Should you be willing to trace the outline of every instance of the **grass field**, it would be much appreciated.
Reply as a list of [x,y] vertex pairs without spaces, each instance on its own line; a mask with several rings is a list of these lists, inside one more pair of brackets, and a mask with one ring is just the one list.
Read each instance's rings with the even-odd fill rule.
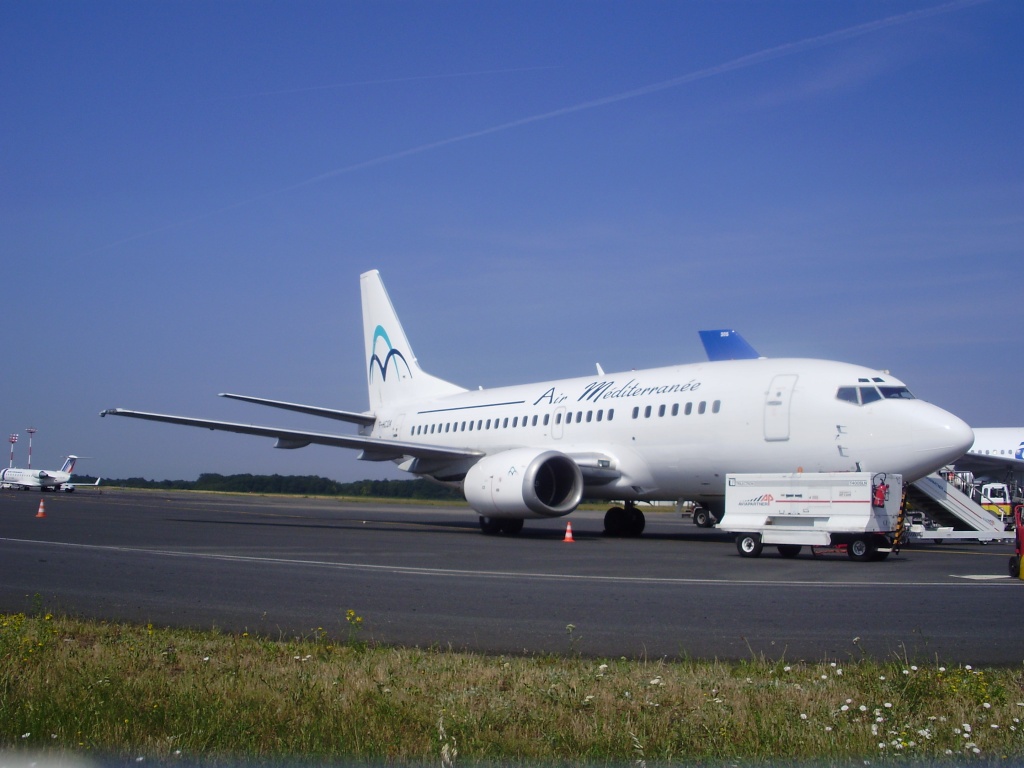
[[1024,669],[978,669],[936,661],[926,666],[852,659],[803,662],[634,661],[566,656],[498,657],[425,649],[380,647],[361,641],[361,617],[347,610],[330,631],[340,642],[319,629],[302,639],[268,638],[85,621],[48,615],[0,615],[0,747],[35,757],[39,752],[137,762],[213,763],[240,760],[298,760],[307,764],[349,761],[450,766],[502,762],[554,765],[809,762],[820,764],[1019,761],[1024,755]]

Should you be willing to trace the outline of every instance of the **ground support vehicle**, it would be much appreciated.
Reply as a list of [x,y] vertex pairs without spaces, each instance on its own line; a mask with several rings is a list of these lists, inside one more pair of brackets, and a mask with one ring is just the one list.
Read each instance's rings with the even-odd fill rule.
[[883,561],[892,551],[898,551],[904,527],[903,508],[904,497],[902,475],[883,473],[850,472],[842,473],[730,474],[726,478],[725,514],[716,527],[736,534],[737,550],[742,557],[758,557],[765,545],[775,545],[782,557],[796,557],[803,547],[828,547],[845,546],[848,556],[855,561]]

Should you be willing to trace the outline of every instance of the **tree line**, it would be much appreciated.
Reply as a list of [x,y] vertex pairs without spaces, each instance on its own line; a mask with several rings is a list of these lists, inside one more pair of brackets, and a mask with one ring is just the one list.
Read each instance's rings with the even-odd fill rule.
[[[296,476],[243,474],[227,475],[204,473],[195,481],[181,480],[150,480],[139,477],[120,479],[102,479],[101,486],[107,486],[144,489],[183,490],[270,494],[312,495],[450,501],[464,500],[461,494],[449,488],[423,479],[407,480],[365,480],[343,483],[318,476]],[[95,482],[95,477],[74,475],[72,481],[83,484]]]

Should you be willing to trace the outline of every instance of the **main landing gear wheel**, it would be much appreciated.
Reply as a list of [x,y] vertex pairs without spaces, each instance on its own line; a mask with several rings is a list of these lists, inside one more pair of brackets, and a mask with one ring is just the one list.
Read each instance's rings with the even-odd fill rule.
[[713,520],[709,511],[701,507],[697,507],[694,511],[693,516],[693,521],[696,526],[703,528],[709,528],[713,526]]
[[801,545],[783,544],[778,544],[777,548],[780,555],[785,558],[794,558],[798,556],[802,549]]
[[496,535],[500,534],[513,535],[520,533],[524,525],[524,520],[520,518],[497,518],[484,516],[480,516],[479,521],[482,532],[487,535]]
[[754,533],[742,533],[737,535],[736,542],[737,549],[740,555],[746,557],[757,557],[761,554],[763,546],[760,534]]
[[1021,558],[1015,555],[1009,558],[1008,568],[1009,574],[1011,578],[1020,578]]
[[612,507],[606,513],[604,520],[604,534],[611,537],[640,537],[645,527],[645,518],[644,513],[631,504],[627,504],[626,508],[620,507]]

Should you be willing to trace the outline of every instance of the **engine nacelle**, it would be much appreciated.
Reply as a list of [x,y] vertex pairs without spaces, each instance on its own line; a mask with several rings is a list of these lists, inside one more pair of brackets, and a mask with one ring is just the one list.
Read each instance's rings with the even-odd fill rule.
[[570,457],[556,451],[541,451],[523,448],[510,450],[483,458],[469,469],[463,483],[463,492],[470,506],[482,516],[500,518],[538,518],[563,516],[573,511],[581,501],[583,489],[583,478],[579,467]]

